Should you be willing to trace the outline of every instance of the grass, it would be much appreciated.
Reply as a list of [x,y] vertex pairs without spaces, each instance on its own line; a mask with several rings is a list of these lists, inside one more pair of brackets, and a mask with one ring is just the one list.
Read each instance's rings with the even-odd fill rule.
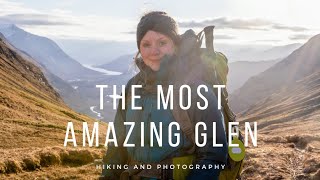
[[82,122],[86,122],[86,121],[82,119],[77,116],[76,116],[72,113],[71,113],[63,110],[59,111],[71,118]]
[[5,173],[17,173],[22,171],[22,170],[21,166],[19,162],[15,160],[10,159],[6,161],[5,161],[4,165],[5,164],[4,170],[5,168]]
[[[73,149],[63,147],[67,122],[72,121],[77,139],[82,139],[82,122],[87,122],[92,125],[96,120],[75,112],[66,105],[55,90],[49,85],[40,69],[30,62],[24,59],[0,41],[0,128],[0,179],[64,179],[88,177],[91,179],[98,177],[97,172],[88,172],[85,174],[79,174],[79,169],[85,170],[86,166],[93,162],[95,157],[101,157],[105,149],[101,148],[91,148],[85,149],[81,148]],[[99,123],[100,128],[106,129],[106,123]],[[100,137],[105,137],[105,132],[101,132]]]
[[40,160],[32,156],[28,156],[30,157],[27,157],[22,160],[23,164],[23,170],[28,171],[33,171],[37,169],[40,169],[41,165],[40,164]]
[[42,148],[44,149],[39,148],[34,150],[30,149],[25,152],[25,149],[19,151],[15,150],[9,150],[12,152],[5,152],[11,154],[10,158],[0,160],[0,174],[8,174],[26,172],[32,172],[43,168],[60,166],[65,167],[80,167],[89,164],[94,163],[94,160],[102,158],[105,150],[101,149],[91,148],[93,149],[85,148],[69,148],[53,147],[48,148]]

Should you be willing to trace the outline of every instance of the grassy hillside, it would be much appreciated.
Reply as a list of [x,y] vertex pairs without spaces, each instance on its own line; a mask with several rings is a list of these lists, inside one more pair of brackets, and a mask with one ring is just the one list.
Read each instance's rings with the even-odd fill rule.
[[247,179],[259,179],[263,178],[270,179],[320,179],[320,88],[320,72],[316,72],[309,76],[284,89],[280,92],[272,95],[257,104],[253,107],[239,115],[239,121],[251,122],[256,121],[258,124],[258,147],[251,147],[247,149],[247,154],[244,171],[244,176]]
[[[67,122],[72,121],[74,125],[77,139],[78,146],[82,147],[82,122],[88,122],[89,129],[91,129],[95,120],[73,111],[64,104],[59,95],[49,84],[40,69],[31,63],[25,60],[16,52],[12,50],[5,39],[1,38],[0,41],[0,142],[0,179],[5,178],[19,178],[28,179],[37,177],[50,178],[79,178],[98,177],[99,171],[95,170],[93,163],[94,159],[101,158],[105,149],[101,144],[101,148],[72,148],[70,144],[67,148],[63,147]],[[106,123],[99,123],[100,129],[100,144],[104,143],[103,139],[106,127]]]

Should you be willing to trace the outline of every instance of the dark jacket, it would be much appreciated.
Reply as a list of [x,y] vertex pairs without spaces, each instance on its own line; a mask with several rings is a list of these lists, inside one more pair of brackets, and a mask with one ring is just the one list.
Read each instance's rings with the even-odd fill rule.
[[[168,158],[176,157],[186,155],[185,149],[189,149],[192,145],[191,141],[180,131],[173,131],[181,134],[181,139],[178,147],[171,147],[168,142],[168,125],[175,120],[170,109],[157,108],[157,98],[156,89],[157,85],[162,85],[164,88],[170,84],[175,84],[177,74],[181,75],[184,73],[179,70],[178,65],[175,61],[174,57],[170,58],[166,57],[161,62],[160,70],[156,72],[144,64],[142,60],[137,61],[140,72],[129,81],[126,86],[126,110],[121,110],[121,102],[119,103],[114,122],[119,147],[109,147],[104,158],[104,164],[126,164],[128,157],[140,162],[149,163],[156,163]],[[217,105],[217,99],[212,88],[212,84],[207,84],[202,80],[201,76],[193,76],[188,84],[191,88],[191,107],[187,112],[194,125],[197,122],[204,122],[207,126],[207,131],[200,131],[199,133],[207,132],[207,144],[203,147],[196,147],[195,154],[196,159],[194,164],[206,165],[211,164],[225,164],[227,156],[227,144],[225,132],[223,116]],[[162,122],[163,140],[163,146],[159,147],[154,137],[154,146],[150,148],[150,122],[155,122],[159,131],[158,122]],[[218,178],[219,170],[201,170],[193,169],[187,179],[213,179]],[[131,106],[130,92],[132,84],[138,84],[144,87],[134,94],[142,96],[135,101],[136,106],[141,106],[143,110],[133,110]],[[197,106],[197,102],[203,103],[202,99],[197,94],[196,88],[202,84],[207,85],[209,92],[201,92],[208,101],[208,108],[204,110],[199,110]],[[131,135],[128,143],[135,144],[135,147],[121,147],[128,129],[124,126],[122,122],[135,122],[135,127]],[[223,147],[212,147],[213,141],[213,131],[212,122],[216,122],[217,129],[216,138],[216,142],[223,145]],[[118,177],[123,170],[104,170],[102,175]],[[140,122],[144,122],[144,147],[140,147],[141,131]],[[184,99],[188,99],[185,95]]]

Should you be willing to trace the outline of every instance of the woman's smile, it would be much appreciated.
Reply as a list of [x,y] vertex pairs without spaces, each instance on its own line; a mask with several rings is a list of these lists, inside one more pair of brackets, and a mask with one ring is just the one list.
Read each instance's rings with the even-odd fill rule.
[[143,60],[145,64],[155,71],[158,71],[160,67],[161,58],[165,55],[171,55],[173,54],[175,50],[175,46],[173,41],[167,36],[162,34],[155,31],[149,30],[144,36],[141,41],[140,48],[140,52]]

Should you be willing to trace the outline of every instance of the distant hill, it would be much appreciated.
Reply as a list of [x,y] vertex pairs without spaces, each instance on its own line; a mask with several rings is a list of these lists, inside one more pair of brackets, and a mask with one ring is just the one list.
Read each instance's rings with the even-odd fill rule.
[[298,43],[292,43],[294,44],[290,44],[281,46],[276,46],[266,50],[256,55],[259,56],[260,56],[260,58],[265,60],[276,59],[282,59],[289,55],[290,54],[295,50],[302,46],[302,44]]
[[249,62],[256,61],[268,61],[278,59],[282,59],[289,55],[290,54],[295,50],[300,47],[301,47],[302,44],[297,43],[279,46],[265,45],[253,44],[255,45],[249,45],[227,44],[221,44],[217,43],[215,46],[215,50],[223,52],[226,55],[229,60],[229,62],[244,61],[251,61]]
[[105,64],[115,59],[123,54],[134,54],[137,50],[137,46],[135,41],[118,41],[96,40],[87,40],[67,39],[54,39],[64,51],[73,58],[74,58],[82,64],[87,64],[98,65]]
[[21,29],[14,25],[10,24],[2,24],[0,27],[0,31],[6,38],[11,44],[20,50],[25,52],[31,56],[35,60],[40,64],[50,71],[50,72],[64,80],[84,79],[101,75],[102,74],[84,67],[78,62],[70,57],[53,41],[47,38],[35,35],[27,32]]
[[240,61],[229,63],[229,69],[228,80],[227,84],[228,92],[231,93],[242,86],[249,78],[258,74],[264,71],[279,61],[280,60],[272,60],[270,61],[258,61],[254,62],[246,61]]
[[[64,51],[72,57],[83,64],[101,65],[109,63],[120,56],[128,54],[134,54],[138,51],[137,46],[135,41],[114,41],[92,40],[59,39],[54,39]],[[303,44],[293,44],[276,46],[261,44],[236,44],[232,43],[228,44],[222,43],[215,43],[215,49],[222,52],[228,56],[229,62],[242,61],[267,61],[286,57],[293,51],[301,46]]]
[[[243,120],[252,122],[253,121],[258,121],[260,129],[268,126],[271,128],[273,124],[278,124],[293,121],[299,119],[308,119],[315,115],[315,120],[319,120],[320,114],[320,69],[318,71],[295,82],[282,89],[278,92],[270,95],[263,99],[263,100],[256,103],[247,110],[243,111],[239,115]],[[263,120],[268,119],[267,122]]]
[[[236,89],[242,86],[245,81],[250,77],[262,72],[278,61],[285,57],[291,53],[296,49],[302,45],[297,43],[283,46],[257,46],[235,45],[221,44],[217,43],[217,51],[220,51],[227,55],[227,57],[229,60],[229,69],[230,67],[228,78],[229,82],[228,88],[231,93]],[[134,64],[134,58],[135,54],[127,54],[114,59],[104,64],[95,66],[97,67],[112,71],[127,72]]]
[[134,63],[134,54],[130,54],[126,55],[120,56],[119,57],[105,64],[100,65],[96,67],[102,68],[107,70],[116,71],[124,73],[127,73],[131,67],[132,69],[135,64]]

